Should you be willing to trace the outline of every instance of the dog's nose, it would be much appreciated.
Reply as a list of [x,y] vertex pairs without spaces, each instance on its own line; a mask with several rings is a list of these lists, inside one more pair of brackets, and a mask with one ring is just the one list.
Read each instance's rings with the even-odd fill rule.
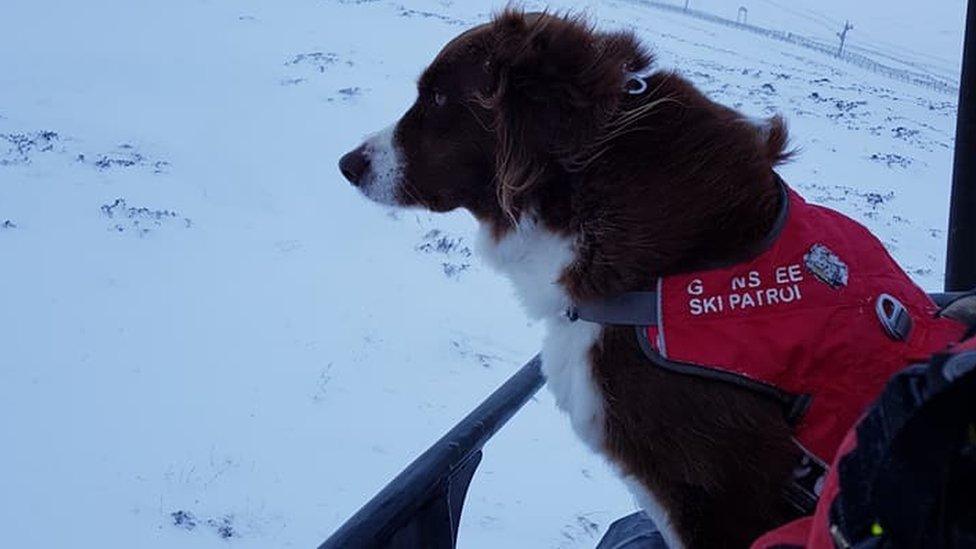
[[365,147],[361,146],[344,155],[339,162],[339,168],[344,177],[353,184],[359,186],[370,165],[369,160],[365,154]]

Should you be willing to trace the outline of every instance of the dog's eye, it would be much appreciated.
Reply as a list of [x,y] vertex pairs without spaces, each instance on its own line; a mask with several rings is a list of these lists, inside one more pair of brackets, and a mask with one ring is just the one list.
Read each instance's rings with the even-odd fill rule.
[[447,102],[447,96],[443,92],[435,91],[433,95],[433,100],[436,106],[443,107]]

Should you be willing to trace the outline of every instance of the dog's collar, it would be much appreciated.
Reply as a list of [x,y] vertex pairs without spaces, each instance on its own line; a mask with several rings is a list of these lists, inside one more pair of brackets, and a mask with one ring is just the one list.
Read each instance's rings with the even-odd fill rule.
[[[565,311],[565,315],[570,321],[582,320],[611,325],[649,326],[657,324],[659,304],[659,287],[656,291],[646,291],[626,292],[616,295],[570,305]],[[722,261],[710,261],[695,265],[692,271],[719,269],[746,262],[757,257],[769,249],[778,239],[789,217],[789,206],[790,202],[789,191],[786,184],[779,175],[773,172],[774,179],[779,189],[780,199],[780,208],[775,221],[768,234],[761,240],[736,257]]]

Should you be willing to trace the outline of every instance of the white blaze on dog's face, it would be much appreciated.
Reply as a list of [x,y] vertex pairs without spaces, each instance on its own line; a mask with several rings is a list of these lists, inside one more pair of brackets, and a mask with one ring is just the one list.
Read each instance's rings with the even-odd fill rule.
[[397,205],[397,195],[402,185],[404,166],[402,153],[394,140],[395,126],[391,126],[366,139],[360,148],[350,154],[355,155],[348,162],[365,163],[361,165],[344,167],[343,170],[358,170],[358,175],[352,176],[358,180],[357,184],[365,196],[379,203],[389,205]]

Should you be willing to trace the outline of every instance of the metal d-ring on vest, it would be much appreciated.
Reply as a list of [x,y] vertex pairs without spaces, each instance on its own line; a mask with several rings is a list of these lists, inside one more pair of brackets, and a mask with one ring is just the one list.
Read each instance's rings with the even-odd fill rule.
[[877,299],[875,309],[880,322],[885,331],[888,336],[897,341],[903,341],[907,340],[914,324],[909,312],[903,304],[896,298],[886,293],[882,293]]

